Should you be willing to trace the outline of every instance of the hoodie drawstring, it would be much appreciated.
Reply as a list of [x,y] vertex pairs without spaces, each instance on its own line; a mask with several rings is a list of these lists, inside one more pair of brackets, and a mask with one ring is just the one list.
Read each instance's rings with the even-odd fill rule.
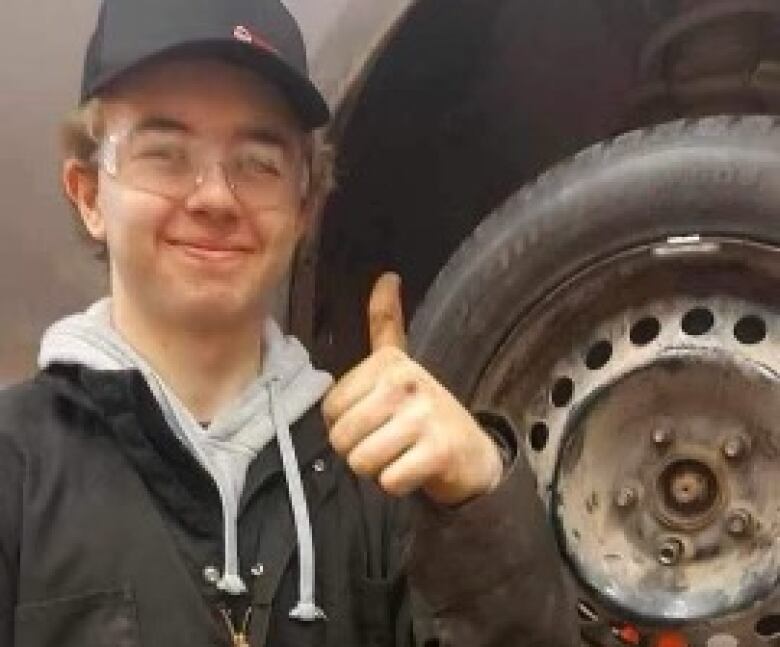
[[182,434],[179,430],[191,428],[197,424],[186,409],[156,374],[149,370],[147,381],[159,395],[158,400],[168,403],[163,409],[170,425],[196,458],[210,473],[217,488],[223,507],[224,557],[223,573],[215,587],[231,595],[238,595],[246,592],[247,588],[239,573],[237,526],[238,499],[235,492],[226,486],[227,478],[213,478],[222,468],[208,456],[202,445],[192,442],[192,438]]
[[276,380],[272,380],[269,386],[270,410],[280,451],[287,488],[293,514],[299,552],[299,601],[289,613],[289,617],[307,622],[327,619],[326,614],[315,602],[315,560],[313,539],[307,504],[302,484],[299,466],[285,415],[279,409],[276,391]]
[[245,393],[224,412],[220,412],[206,431],[151,366],[113,327],[111,317],[111,298],[106,298],[95,303],[85,312],[69,316],[53,324],[43,336],[38,361],[42,369],[57,363],[76,364],[100,371],[138,370],[142,373],[172,431],[209,474],[218,490],[222,505],[224,531],[224,566],[216,588],[232,595],[244,593],[247,588],[240,575],[238,551],[238,509],[247,471],[251,462],[273,437],[277,437],[295,523],[301,564],[300,600],[290,615],[305,621],[324,619],[325,615],[314,603],[314,550],[307,506],[296,456],[290,435],[289,425],[300,419],[322,396],[332,384],[332,377],[312,366],[307,352],[297,339],[285,335],[272,319],[266,320],[262,334],[266,349],[261,373]]

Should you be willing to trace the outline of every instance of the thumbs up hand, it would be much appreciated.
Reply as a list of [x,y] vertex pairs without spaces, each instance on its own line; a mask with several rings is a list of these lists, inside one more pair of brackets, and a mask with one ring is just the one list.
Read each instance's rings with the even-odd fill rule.
[[377,280],[369,300],[368,319],[372,353],[334,385],[324,400],[322,408],[332,445],[358,475],[376,478],[386,493],[399,496],[420,489],[437,503],[454,505],[495,488],[504,470],[497,447],[462,405],[422,367],[405,353],[406,341],[400,295],[400,277],[387,272]]

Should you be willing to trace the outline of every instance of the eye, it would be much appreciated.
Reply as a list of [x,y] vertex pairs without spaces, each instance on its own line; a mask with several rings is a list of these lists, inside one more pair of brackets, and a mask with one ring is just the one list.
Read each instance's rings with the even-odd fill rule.
[[169,163],[180,163],[186,161],[188,157],[186,147],[171,143],[160,143],[158,144],[149,144],[137,150],[135,156],[138,159],[159,161]]
[[248,146],[239,150],[233,160],[235,168],[241,173],[249,177],[256,177],[258,178],[272,176],[277,177],[281,176],[283,172],[283,162],[281,152],[269,147],[257,146]]
[[137,163],[165,168],[178,168],[186,166],[191,158],[190,149],[187,142],[181,137],[159,133],[144,133],[130,139],[127,144],[126,158],[132,163]]

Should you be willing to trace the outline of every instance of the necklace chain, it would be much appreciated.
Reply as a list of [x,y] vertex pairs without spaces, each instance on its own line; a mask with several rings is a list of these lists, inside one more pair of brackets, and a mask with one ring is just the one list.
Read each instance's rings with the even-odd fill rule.
[[239,630],[237,630],[232,618],[231,612],[223,607],[220,608],[220,612],[229,632],[232,641],[233,647],[250,647],[248,638],[249,632],[249,623],[251,616],[252,608],[250,604],[245,613]]

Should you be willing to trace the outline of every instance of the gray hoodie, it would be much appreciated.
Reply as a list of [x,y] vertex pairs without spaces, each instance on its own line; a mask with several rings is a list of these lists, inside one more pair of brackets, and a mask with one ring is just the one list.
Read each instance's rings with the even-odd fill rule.
[[276,323],[269,319],[265,323],[264,338],[266,352],[262,369],[256,380],[234,401],[218,413],[205,429],[148,363],[121,336],[111,324],[111,302],[108,298],[97,302],[84,312],[67,317],[51,326],[43,336],[38,361],[41,369],[56,363],[78,364],[97,370],[140,370],[156,398],[169,425],[179,439],[212,477],[220,495],[223,509],[225,555],[223,572],[217,586],[229,594],[239,594],[247,589],[239,574],[237,535],[238,506],[249,464],[268,442],[277,437],[298,538],[300,562],[300,599],[289,615],[302,620],[315,620],[325,616],[314,601],[314,551],[307,506],[289,427],[317,402],[332,384],[331,376],[312,367],[307,352],[297,339],[283,334]]

